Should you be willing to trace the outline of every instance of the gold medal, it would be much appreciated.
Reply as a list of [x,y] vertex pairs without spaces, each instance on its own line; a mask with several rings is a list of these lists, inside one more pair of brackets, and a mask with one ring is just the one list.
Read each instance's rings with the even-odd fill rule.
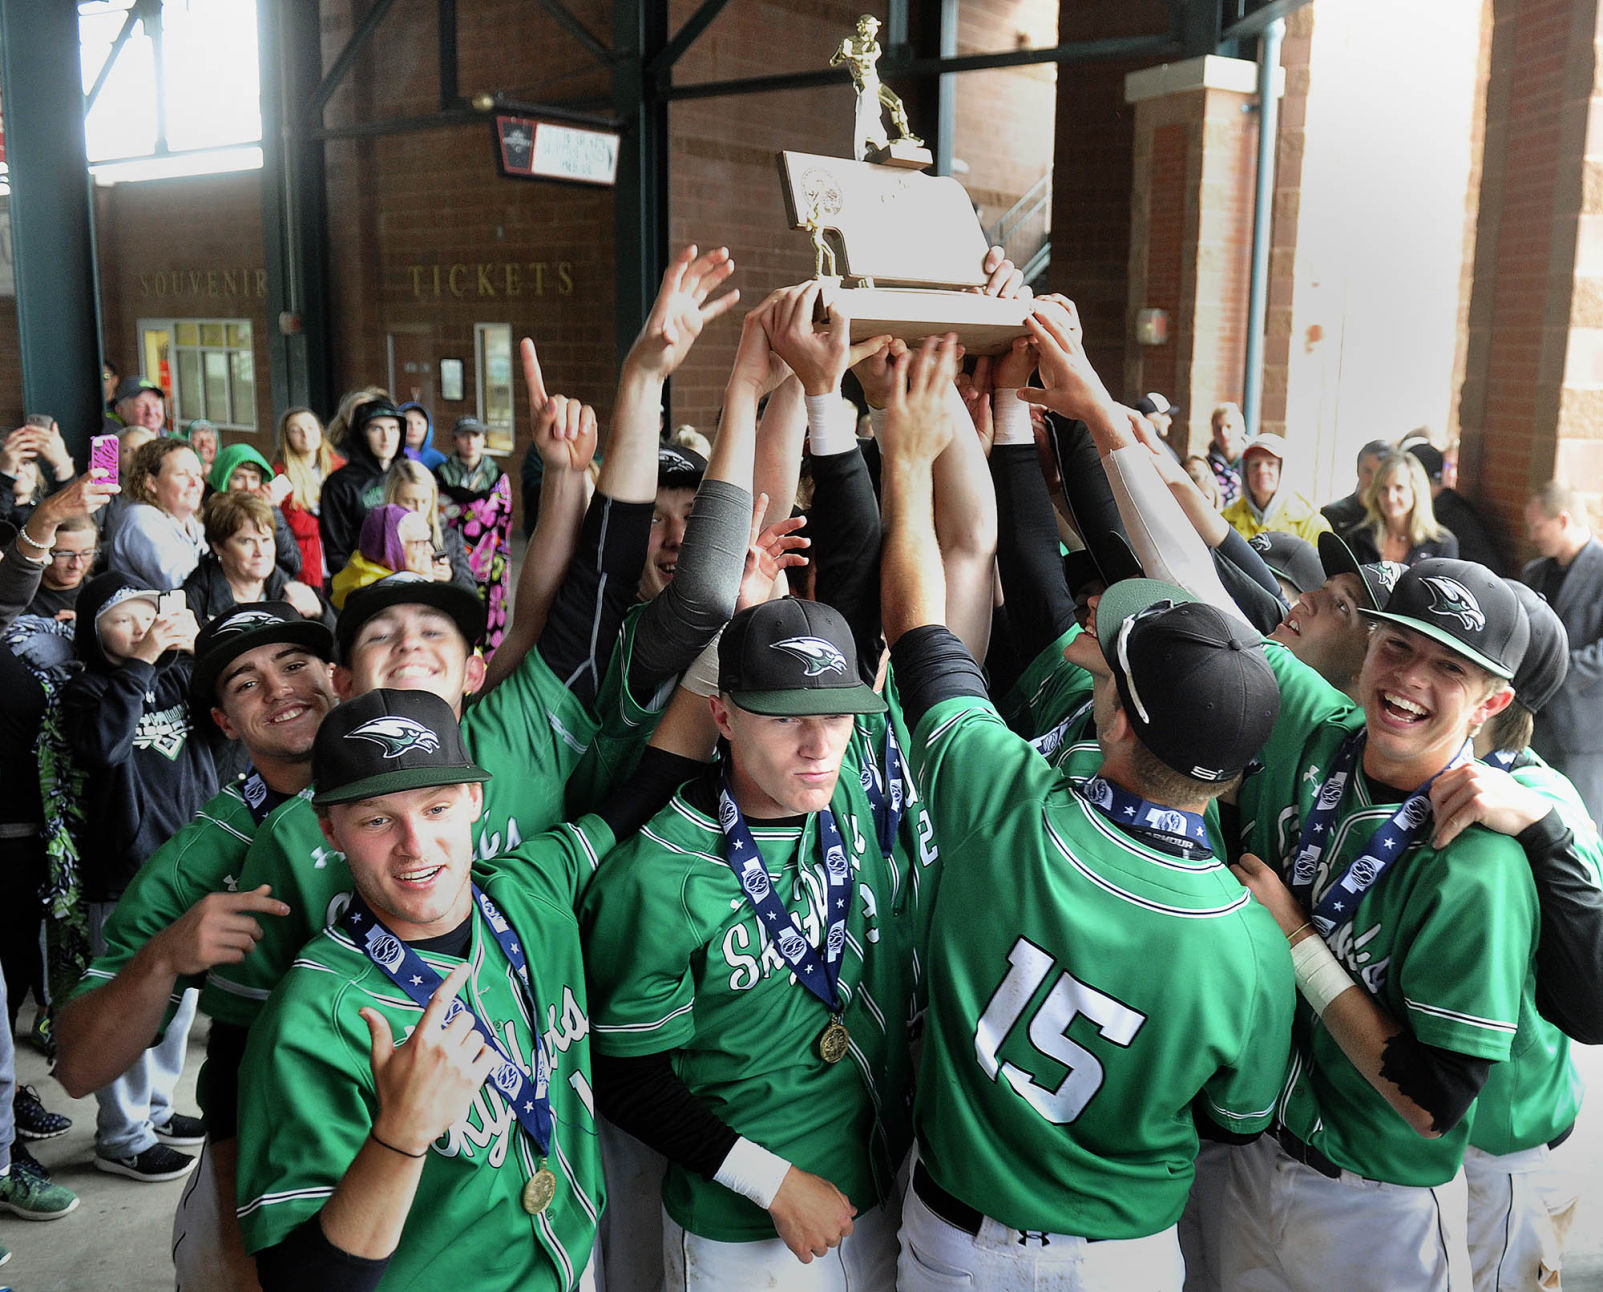
[[831,1064],[837,1063],[847,1054],[850,1038],[848,1029],[843,1025],[838,1017],[833,1017],[820,1036],[818,1044],[819,1052],[825,1062]]
[[521,1200],[523,1208],[531,1215],[537,1215],[545,1211],[555,1196],[557,1185],[556,1176],[548,1169],[543,1164],[526,1183],[522,1191]]

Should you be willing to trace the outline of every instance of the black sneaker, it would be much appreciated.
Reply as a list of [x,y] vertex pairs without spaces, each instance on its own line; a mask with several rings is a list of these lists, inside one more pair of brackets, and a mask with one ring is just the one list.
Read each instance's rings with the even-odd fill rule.
[[38,1141],[55,1138],[67,1133],[72,1125],[71,1119],[46,1109],[32,1086],[18,1085],[15,1090],[13,1108],[16,1135],[22,1139]]
[[123,1158],[112,1158],[97,1153],[94,1164],[97,1169],[143,1182],[161,1182],[182,1178],[194,1167],[196,1159],[190,1155],[178,1152],[162,1144],[156,1144],[133,1157]]
[[201,1145],[205,1138],[206,1128],[203,1118],[174,1113],[165,1124],[153,1127],[158,1142],[171,1147],[192,1147]]

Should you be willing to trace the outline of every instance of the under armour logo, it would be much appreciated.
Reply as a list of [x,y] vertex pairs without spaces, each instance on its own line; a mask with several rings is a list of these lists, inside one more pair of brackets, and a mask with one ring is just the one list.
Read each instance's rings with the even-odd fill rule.
[[1035,1246],[1043,1248],[1052,1245],[1047,1231],[1020,1230],[1019,1233],[1018,1244],[1022,1246]]

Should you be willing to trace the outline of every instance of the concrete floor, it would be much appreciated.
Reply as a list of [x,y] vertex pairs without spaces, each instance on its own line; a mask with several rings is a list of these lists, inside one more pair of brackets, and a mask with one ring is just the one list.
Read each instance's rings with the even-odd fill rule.
[[[24,1041],[17,1049],[18,1081],[35,1085],[49,1108],[75,1118],[70,1134],[37,1146],[36,1154],[61,1182],[79,1192],[81,1207],[63,1221],[34,1224],[9,1215],[0,1216],[0,1242],[13,1250],[13,1259],[0,1273],[0,1292],[6,1287],[28,1292],[172,1292],[173,1278],[169,1249],[170,1223],[183,1183],[141,1184],[92,1169],[94,1100],[73,1101],[47,1076],[45,1060]],[[1573,1228],[1562,1281],[1567,1292],[1603,1292],[1603,1094],[1588,1102],[1570,1145],[1576,1161],[1592,1163],[1593,1188],[1584,1199]],[[193,1033],[178,1108],[194,1110],[194,1080],[203,1056],[206,1019],[200,1019]],[[1591,1090],[1603,1093],[1603,1047],[1576,1049],[1578,1067]]]

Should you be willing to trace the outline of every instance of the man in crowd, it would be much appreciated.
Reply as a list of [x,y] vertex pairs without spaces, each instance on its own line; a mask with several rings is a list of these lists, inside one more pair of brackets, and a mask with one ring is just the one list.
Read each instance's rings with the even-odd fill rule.
[[73,517],[58,527],[48,562],[41,576],[39,589],[24,613],[59,620],[71,620],[74,616],[77,596],[98,555],[98,531],[93,517]]
[[1527,536],[1539,555],[1522,570],[1521,581],[1539,593],[1553,606],[1569,635],[1570,663],[1565,683],[1537,716],[1532,746],[1571,780],[1594,821],[1603,820],[1603,544],[1592,534],[1581,497],[1570,487],[1554,480],[1538,491],[1525,506]]
[[1375,472],[1383,458],[1392,451],[1392,444],[1385,440],[1377,439],[1367,442],[1359,451],[1356,464],[1357,480],[1354,490],[1344,497],[1324,505],[1320,509],[1335,534],[1341,534],[1364,520],[1366,513],[1363,496],[1373,479]]
[[1449,462],[1456,464],[1456,449],[1452,450],[1451,459],[1426,439],[1410,437],[1401,442],[1402,450],[1413,454],[1420,462],[1430,483],[1433,513],[1437,522],[1450,530],[1457,539],[1460,559],[1477,562],[1499,573],[1504,568],[1501,551],[1489,532],[1478,510],[1455,489],[1456,469],[1449,480]]
[[122,379],[113,391],[112,408],[102,427],[102,433],[117,433],[126,427],[143,426],[159,436],[165,432],[165,391],[159,384],[144,377],[130,376]]
[[1240,499],[1242,491],[1241,466],[1243,451],[1248,441],[1244,419],[1239,406],[1233,402],[1224,402],[1214,408],[1210,417],[1211,440],[1206,457],[1218,485],[1221,509]]
[[1329,531],[1329,523],[1305,496],[1283,484],[1283,467],[1287,452],[1286,440],[1276,434],[1262,434],[1244,449],[1241,457],[1242,495],[1222,509],[1223,518],[1247,539],[1268,530],[1290,533],[1309,543],[1316,543],[1319,533]]

